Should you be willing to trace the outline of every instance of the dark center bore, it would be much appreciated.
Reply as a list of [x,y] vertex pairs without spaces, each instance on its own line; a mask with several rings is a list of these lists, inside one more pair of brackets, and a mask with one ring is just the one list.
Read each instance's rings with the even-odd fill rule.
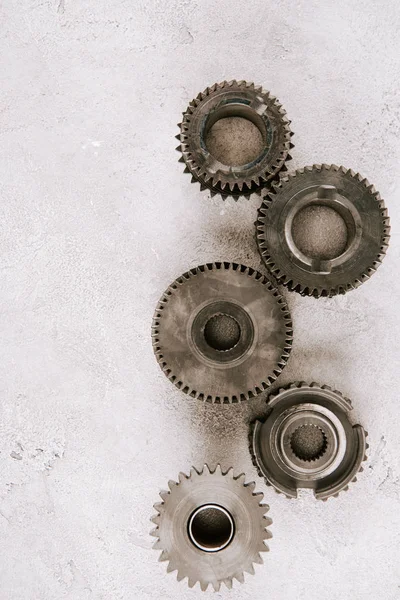
[[208,345],[212,348],[219,351],[226,351],[232,349],[239,342],[241,333],[240,327],[236,319],[228,315],[220,313],[213,316],[206,323],[204,330],[204,337]]
[[234,522],[232,517],[227,510],[217,505],[211,504],[207,504],[196,509],[192,514],[189,520],[188,529],[189,536],[193,544],[200,549],[209,552],[215,552],[223,549],[230,543],[234,535]]
[[220,118],[210,128],[205,137],[205,145],[212,156],[225,165],[236,166],[245,165],[255,160],[264,151],[264,143],[262,134],[258,127],[251,121],[243,117],[235,116]]
[[303,209],[294,217],[292,227],[292,235],[294,243],[301,252],[308,257],[313,258],[319,258],[323,260],[331,260],[339,256],[345,251],[348,240],[348,231],[345,221],[337,211],[330,207],[323,205],[314,204]]
[[327,446],[327,440],[325,434],[318,426],[310,424],[306,424],[298,427],[293,433],[290,440],[290,445],[295,456],[301,460],[310,461],[318,459],[325,453]]

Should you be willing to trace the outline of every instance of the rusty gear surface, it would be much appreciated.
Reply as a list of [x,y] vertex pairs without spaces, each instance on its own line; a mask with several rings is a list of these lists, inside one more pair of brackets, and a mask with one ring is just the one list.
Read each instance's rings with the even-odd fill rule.
[[[275,178],[280,170],[287,170],[284,163],[290,159],[289,152],[292,146],[291,139],[292,134],[286,114],[278,100],[267,91],[250,83],[236,80],[213,85],[197,96],[189,105],[180,124],[180,133],[176,136],[180,143],[177,149],[182,155],[180,160],[185,163],[185,171],[191,173],[193,181],[198,181],[202,189],[210,189],[211,195],[220,194],[224,199],[229,196],[237,200],[241,195],[248,196],[253,192],[258,192]],[[240,117],[251,121],[260,131],[263,142],[263,149],[260,155],[246,165],[225,165],[209,153],[205,142],[208,132],[218,120],[229,117]]]
[[190,270],[171,284],[159,301],[154,316],[152,330],[153,346],[156,357],[164,373],[179,389],[195,398],[216,403],[231,403],[249,399],[266,390],[284,368],[290,353],[293,333],[290,315],[286,303],[268,279],[254,269],[233,263],[219,262],[206,264]]
[[[266,266],[279,282],[292,291],[315,297],[326,296],[331,297],[337,294],[342,294],[359,286],[373,274],[383,260],[389,241],[389,220],[383,200],[373,186],[363,177],[346,168],[333,165],[313,165],[284,176],[264,199],[258,213],[258,219],[256,223],[258,247]],[[344,247],[338,255],[325,256],[321,255],[305,255],[294,242],[293,227],[296,218],[302,210],[321,206],[330,208],[342,217],[347,233],[347,240]]]
[[350,482],[356,480],[356,474],[363,470],[361,464],[366,458],[366,433],[361,425],[350,425],[349,414],[352,409],[351,402],[339,392],[327,386],[319,386],[315,383],[307,384],[303,383],[294,383],[270,396],[267,402],[268,413],[264,421],[256,420],[250,428],[250,449],[253,461],[261,477],[278,491],[291,498],[296,498],[298,488],[312,488],[316,498],[326,500],[331,496],[338,496],[339,492],[347,489]]
[[211,584],[216,592],[223,582],[230,589],[234,578],[240,582],[244,582],[244,572],[254,574],[253,563],[263,563],[260,553],[270,550],[265,541],[273,536],[266,528],[273,522],[265,515],[270,508],[261,502],[263,493],[254,493],[255,482],[245,484],[245,475],[234,476],[232,468],[223,473],[219,464],[213,471],[206,464],[201,471],[191,468],[190,475],[179,473],[179,482],[169,481],[169,491],[160,492],[162,502],[154,505],[157,514],[151,519],[156,526],[151,533],[157,540],[153,547],[162,551],[159,560],[168,562],[167,572],[177,571],[177,577],[179,581],[187,577],[189,587],[193,587],[198,581],[203,592]]

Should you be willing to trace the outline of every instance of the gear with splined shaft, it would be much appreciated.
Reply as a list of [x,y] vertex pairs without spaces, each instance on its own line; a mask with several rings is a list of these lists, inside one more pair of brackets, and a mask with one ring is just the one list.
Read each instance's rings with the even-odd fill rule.
[[168,481],[169,490],[160,492],[162,502],[154,505],[157,513],[151,520],[157,526],[151,533],[157,540],[153,547],[162,551],[159,561],[168,561],[167,572],[177,571],[178,582],[187,577],[189,587],[193,587],[198,581],[203,592],[212,584],[215,591],[219,590],[222,582],[230,589],[234,579],[243,582],[245,572],[254,574],[254,563],[263,564],[261,553],[269,550],[265,540],[272,537],[267,528],[272,522],[266,515],[269,509],[268,505],[262,504],[263,494],[254,492],[255,482],[245,484],[245,474],[234,476],[232,468],[224,473],[219,464],[213,471],[206,465],[199,471],[192,467],[188,476],[180,472],[178,482]]
[[[383,200],[373,186],[359,174],[343,167],[322,164],[298,170],[292,174],[285,174],[264,199],[258,213],[256,224],[257,242],[261,256],[266,266],[276,279],[290,290],[302,294],[316,297],[342,294],[356,288],[371,277],[384,258],[389,241],[389,220]],[[296,223],[304,210],[317,210],[325,207],[335,212],[346,232],[344,245],[340,249],[319,251],[310,250],[309,239],[306,245],[308,249],[300,246],[294,234]],[[335,244],[333,230],[323,240]]]
[[192,397],[213,403],[227,403],[243,401],[254,397],[268,388],[284,368],[290,353],[293,334],[289,311],[285,301],[267,278],[253,269],[236,263],[216,262],[193,268],[173,282],[162,296],[155,311],[152,328],[153,346],[158,363],[168,379],[184,392]]
[[366,458],[367,443],[366,438],[367,434],[361,425],[351,425],[349,417],[352,406],[350,401],[339,392],[325,385],[321,386],[315,383],[295,382],[271,395],[267,400],[267,416],[262,420],[257,420],[250,426],[250,450],[253,462],[260,476],[277,491],[291,498],[296,498],[298,488],[312,488],[317,499],[326,500],[332,496],[337,497],[340,491],[347,490],[350,482],[356,481],[357,473],[363,470],[361,464]]
[[[180,133],[176,136],[180,143],[177,149],[182,155],[180,160],[185,163],[185,171],[191,173],[193,181],[199,182],[202,189],[210,189],[211,195],[220,194],[224,199],[230,196],[236,200],[241,196],[249,197],[252,192],[258,192],[273,181],[281,170],[287,170],[285,163],[291,158],[289,152],[292,147],[291,138],[292,134],[286,114],[278,100],[267,91],[251,83],[233,80],[229,82],[225,81],[207,88],[194,99],[183,114],[183,120],[179,125]],[[259,156],[245,165],[225,165],[207,150],[206,139],[208,133],[218,120],[230,117],[240,117],[252,122],[258,129],[262,138],[262,150]]]

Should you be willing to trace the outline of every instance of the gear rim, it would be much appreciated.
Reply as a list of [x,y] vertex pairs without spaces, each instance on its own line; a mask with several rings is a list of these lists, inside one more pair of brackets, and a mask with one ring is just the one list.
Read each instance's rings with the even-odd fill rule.
[[[265,265],[278,282],[286,286],[291,291],[295,291],[304,296],[331,297],[355,289],[371,277],[381,263],[388,247],[390,230],[389,219],[385,205],[380,195],[370,183],[362,175],[344,167],[323,164],[303,168],[281,177],[279,183],[273,183],[273,189],[265,197],[259,209],[256,224],[256,237],[258,248]],[[329,260],[317,259],[314,262],[295,248],[289,231],[297,213],[311,205],[323,205],[334,208],[344,220],[348,231],[347,247],[343,253]]]
[[[285,163],[291,159],[289,152],[293,146],[291,139],[293,134],[289,127],[290,123],[286,116],[286,112],[278,100],[267,91],[251,82],[232,80],[222,82],[208,87],[193,100],[183,114],[182,122],[178,124],[180,132],[176,137],[181,144],[176,148],[181,154],[180,161],[185,164],[185,172],[192,174],[192,182],[199,182],[201,190],[208,189],[212,196],[218,194],[224,199],[231,197],[236,201],[241,196],[249,197],[252,192],[261,193],[261,189],[277,178],[280,171],[287,170]],[[214,123],[226,116],[241,116],[254,123],[264,137],[264,150],[256,159],[244,165],[226,165],[212,156],[206,147],[204,140],[206,126],[209,131]],[[224,111],[220,117],[216,118],[217,111]]]
[[[152,547],[162,551],[158,561],[168,561],[167,572],[177,571],[178,582],[188,577],[189,588],[199,583],[202,591],[206,591],[210,584],[218,592],[222,583],[231,590],[234,578],[243,584],[245,572],[254,574],[254,563],[263,564],[261,553],[270,551],[266,541],[273,537],[268,528],[273,521],[265,514],[269,511],[269,506],[262,503],[263,494],[255,491],[255,482],[246,483],[244,473],[235,476],[232,467],[224,472],[219,464],[212,470],[206,463],[201,470],[191,467],[189,476],[180,472],[178,482],[170,480],[168,483],[169,491],[160,491],[161,501],[153,506],[157,512],[150,520],[157,526],[149,533],[157,539]],[[193,512],[205,504],[215,504],[230,512],[235,523],[235,533],[229,544],[214,552],[208,552],[198,548],[191,542],[188,532],[188,520]]]
[[[366,441],[367,433],[360,424],[352,425],[348,417],[352,407],[351,402],[339,392],[326,385],[321,386],[316,383],[294,382],[270,395],[267,401],[268,412],[263,420],[256,419],[250,426],[249,435],[249,447],[252,461],[260,477],[278,493],[282,493],[289,498],[297,498],[297,489],[306,488],[312,489],[316,498],[325,501],[330,497],[337,497],[342,490],[347,491],[351,482],[357,481],[357,474],[363,471],[362,462],[367,460],[366,452],[369,446]],[[310,420],[310,414],[319,418],[315,408],[329,418],[324,422],[338,433],[342,443],[324,428],[327,439],[326,450],[315,460],[307,461],[299,460],[296,465],[284,463],[279,455],[279,446],[288,445],[288,441],[277,438],[276,431],[288,412],[295,409],[308,410],[304,422],[321,425]]]
[[[290,354],[293,336],[292,322],[286,302],[268,279],[256,270],[236,263],[216,262],[198,266],[185,273],[169,286],[158,303],[154,314],[152,327],[153,349],[160,367],[169,380],[179,389],[191,397],[213,403],[233,403],[253,398],[267,389],[277,378],[286,364]],[[250,340],[250,327],[243,329],[243,336],[232,349],[222,352],[203,349],[207,344],[201,340],[201,327],[196,328],[198,336],[193,342],[192,327],[198,314],[209,307],[217,312],[227,313],[227,307],[234,312],[233,316],[244,326],[249,322],[258,332]],[[195,297],[194,289],[200,290],[206,300],[197,304],[197,298],[185,307],[181,301],[179,307],[179,327],[173,322],[175,307],[170,308],[172,299],[196,278],[200,282],[196,289],[193,283],[184,293],[188,296]],[[205,282],[213,291],[215,297],[201,290]],[[256,316],[250,312],[246,302],[251,302],[251,309]],[[186,367],[182,370],[182,360],[187,361]],[[166,322],[168,309],[172,314]],[[183,308],[188,312],[182,317]]]

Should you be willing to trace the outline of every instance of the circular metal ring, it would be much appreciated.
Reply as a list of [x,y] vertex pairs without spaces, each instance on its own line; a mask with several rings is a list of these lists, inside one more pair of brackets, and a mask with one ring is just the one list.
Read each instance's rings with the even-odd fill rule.
[[[258,212],[258,219],[256,223],[258,247],[265,264],[279,282],[287,286],[289,290],[316,297],[342,294],[359,286],[373,274],[383,259],[389,242],[389,221],[383,200],[366,179],[350,170],[332,165],[315,165],[298,171],[281,179],[272,192],[265,198]],[[331,254],[324,252],[309,253],[300,247],[294,238],[293,227],[297,216],[304,210],[312,208],[327,207],[336,213],[341,220],[346,231],[347,240],[338,253],[333,250]]]
[[235,531],[235,525],[231,514],[224,507],[214,504],[206,504],[195,509],[189,519],[188,526],[188,534],[193,544],[198,548],[206,552],[218,552],[227,547],[234,537]]
[[278,491],[290,497],[297,497],[297,488],[312,488],[317,498],[325,500],[331,496],[337,496],[340,491],[348,487],[349,482],[354,481],[357,473],[361,468],[362,461],[366,459],[366,433],[360,425],[350,425],[349,416],[352,404],[337,391],[325,386],[320,387],[316,384],[294,383],[267,399],[269,412],[264,421],[257,420],[251,425],[250,446],[253,461],[260,475]]
[[[181,132],[176,136],[180,143],[177,149],[182,154],[181,159],[185,164],[185,170],[192,174],[193,180],[199,182],[202,189],[209,189],[212,195],[219,194],[224,198],[231,196],[236,199],[243,195],[248,196],[253,192],[258,192],[276,178],[279,171],[286,170],[285,162],[290,160],[289,151],[293,145],[290,140],[292,135],[286,113],[275,97],[263,89],[245,81],[225,81],[208,88],[190,103],[179,126]],[[233,117],[244,119],[254,124],[262,140],[262,148],[257,156],[253,156],[244,164],[226,164],[209,150],[207,143],[207,137],[214,125],[220,120]]]

